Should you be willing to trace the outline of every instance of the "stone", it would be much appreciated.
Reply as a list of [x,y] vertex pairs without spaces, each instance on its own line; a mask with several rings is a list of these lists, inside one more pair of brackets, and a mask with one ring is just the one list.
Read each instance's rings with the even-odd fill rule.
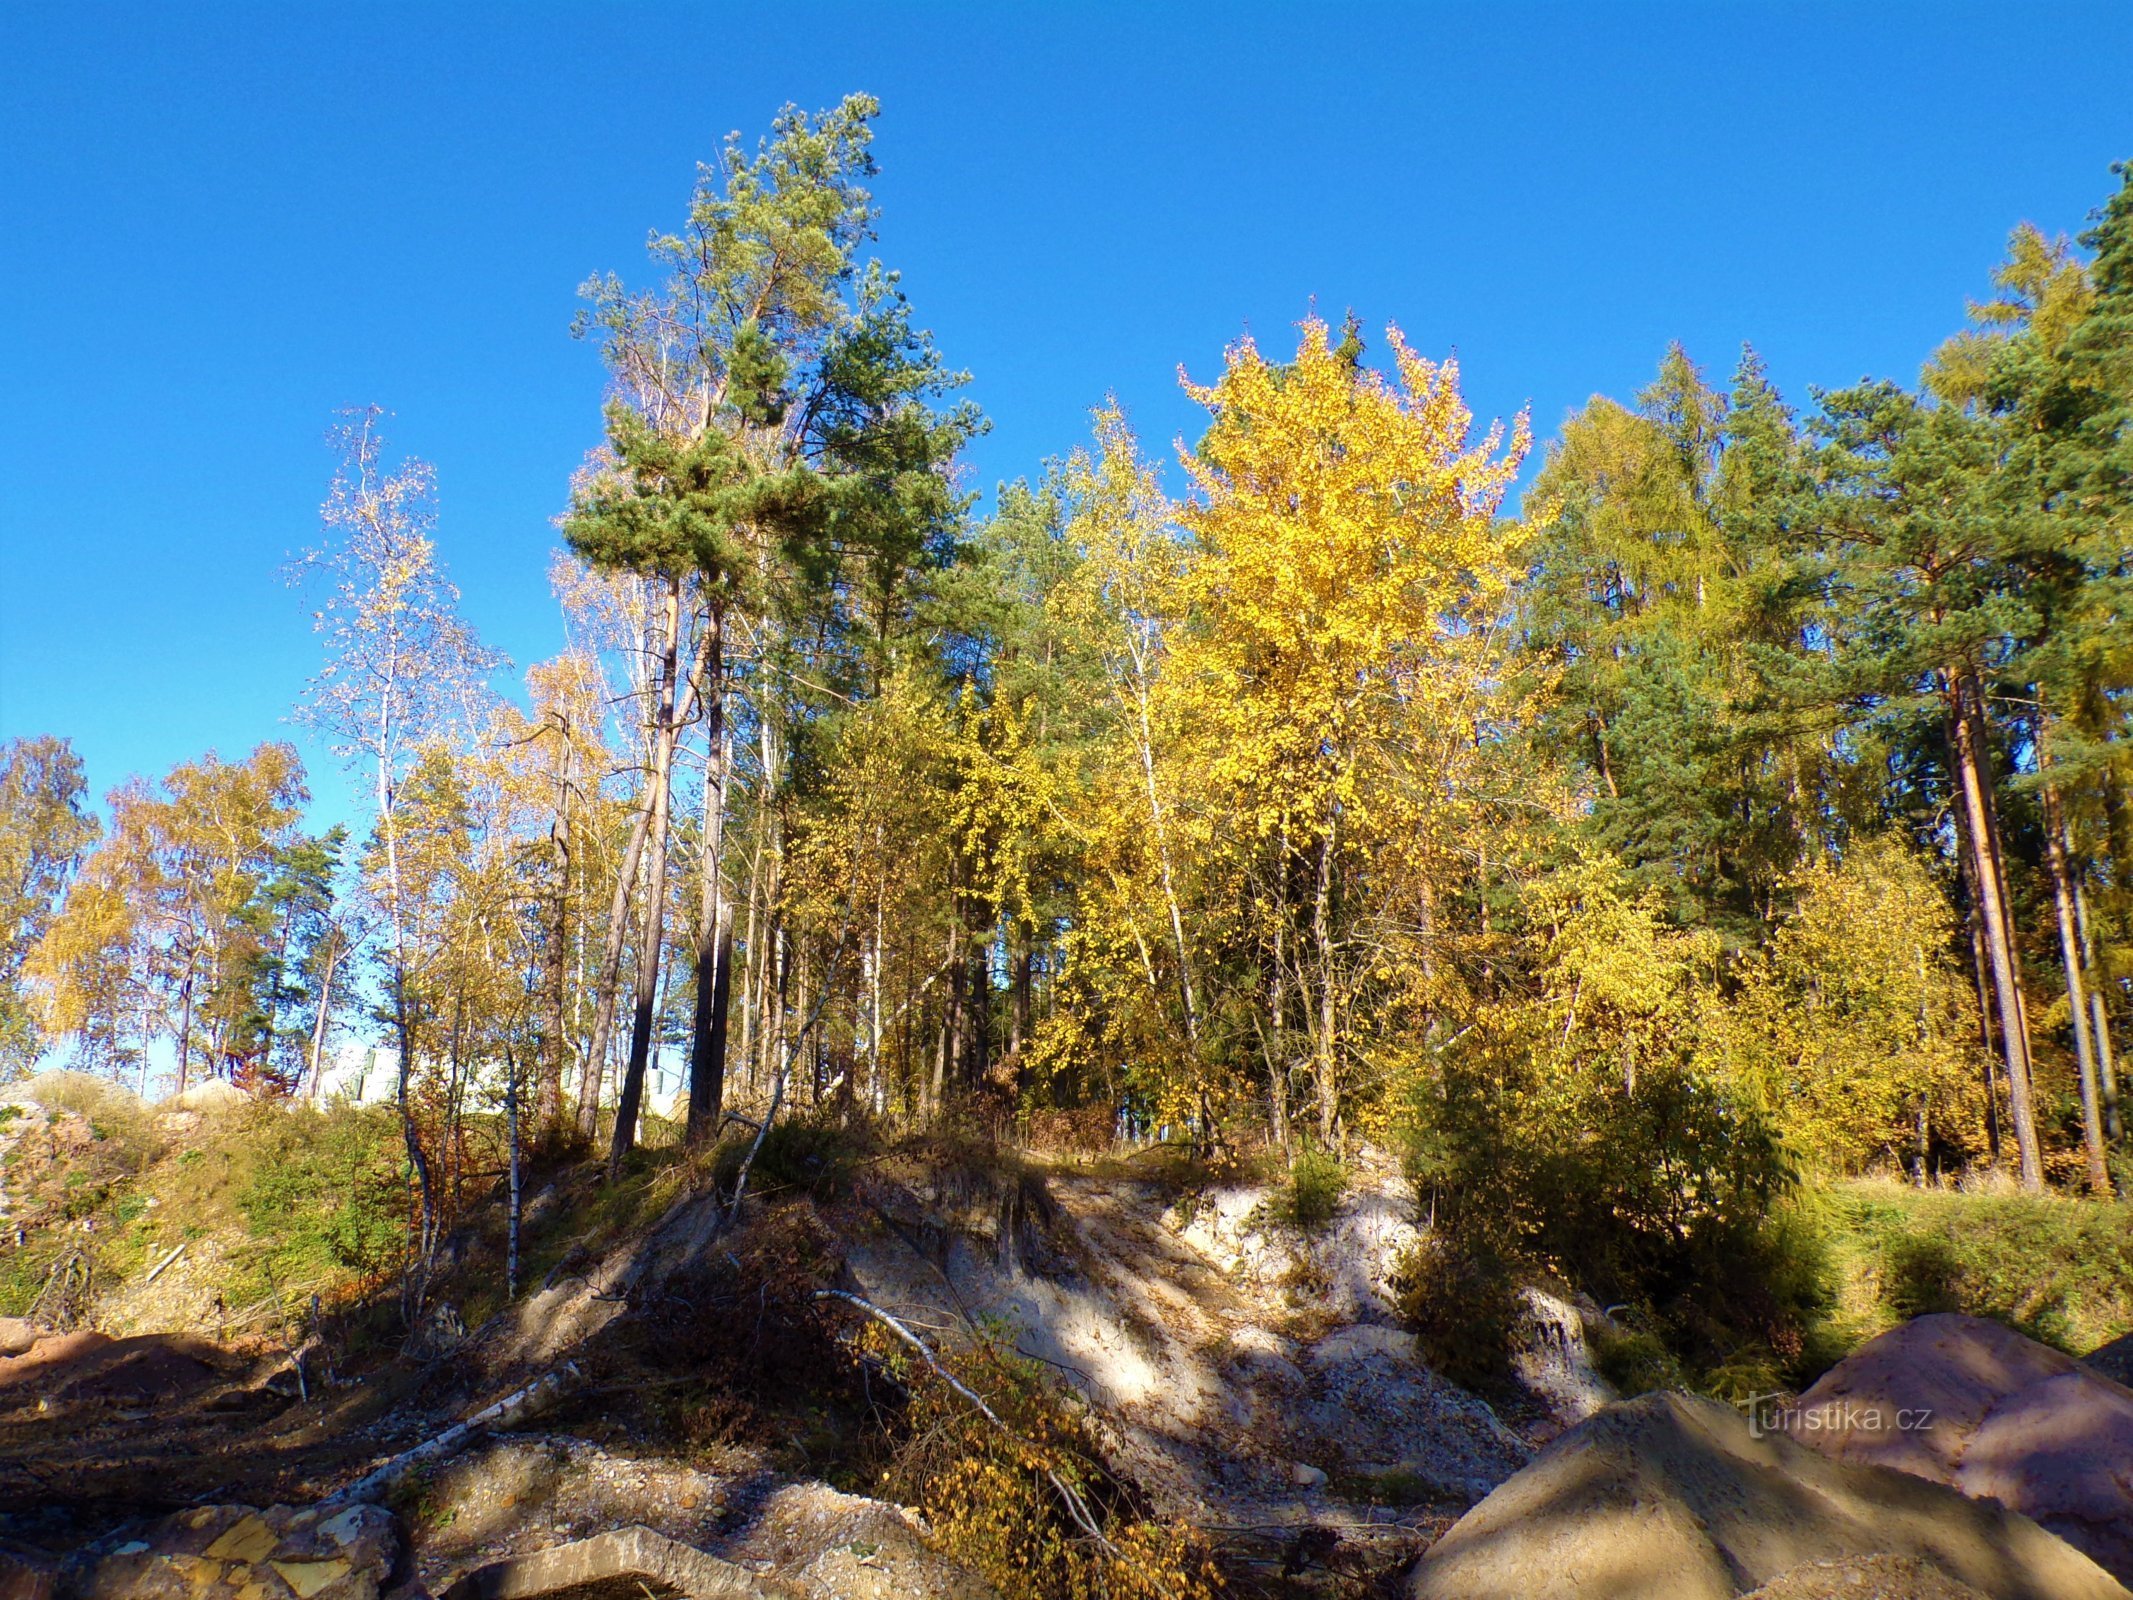
[[255,1514],[244,1517],[229,1527],[214,1540],[202,1554],[210,1559],[239,1561],[255,1565],[266,1558],[280,1542],[279,1534],[268,1525],[265,1519]]
[[1337,1443],[1350,1460],[1401,1461],[1440,1499],[1471,1506],[1531,1460],[1531,1449],[1505,1428],[1487,1404],[1441,1376],[1419,1358],[1412,1334],[1381,1324],[1354,1324],[1329,1333],[1302,1353],[1316,1380],[1313,1393],[1298,1400],[1297,1411],[1319,1438]]
[[55,1600],[57,1593],[57,1575],[47,1567],[26,1557],[0,1550],[0,1600]]
[[1321,1488],[1327,1483],[1327,1475],[1321,1468],[1300,1462],[1292,1464],[1290,1471],[1291,1481],[1299,1487],[1306,1488]]
[[1558,1426],[1579,1423],[1620,1397],[1594,1368],[1585,1338],[1584,1319],[1576,1305],[1536,1286],[1522,1290],[1520,1309],[1513,1326],[1512,1369],[1519,1379],[1545,1406]]
[[1562,1436],[1536,1460],[1483,1500],[1427,1552],[1410,1579],[1411,1600],[1727,1600],[1769,1586],[1790,1597],[1828,1592],[1809,1580],[1818,1563],[1869,1575],[1880,1557],[1929,1574],[1938,1600],[1967,1588],[2003,1600],[2128,1600],[2128,1591],[2081,1552],[2019,1513],[1902,1472],[1830,1459],[1773,1430],[1753,1429],[1740,1411],[1712,1400],[1660,1392],[1608,1407]]
[[26,1353],[48,1331],[24,1317],[0,1316],[0,1358],[10,1358]]
[[2080,1362],[1989,1320],[1950,1313],[1917,1318],[1867,1343],[1811,1386],[1788,1416],[1788,1428],[1798,1440],[1833,1458],[1896,1468],[1981,1498],[1993,1498],[2049,1528],[2128,1584],[2133,1578],[2133,1392]]
[[494,1562],[464,1576],[445,1591],[444,1600],[537,1600],[544,1596],[558,1596],[619,1580],[649,1581],[677,1590],[687,1600],[767,1600],[767,1592],[748,1570],[666,1538],[642,1527],[633,1527]]
[[168,1517],[83,1552],[67,1564],[72,1577],[67,1592],[81,1600],[377,1600],[401,1553],[398,1526],[389,1511],[365,1504],[344,1509],[228,1506],[203,1507]]

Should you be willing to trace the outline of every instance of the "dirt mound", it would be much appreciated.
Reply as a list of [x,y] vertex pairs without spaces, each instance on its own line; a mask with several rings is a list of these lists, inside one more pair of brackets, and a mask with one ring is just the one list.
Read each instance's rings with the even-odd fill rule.
[[1897,1471],[1833,1461],[1776,1434],[1759,1434],[1740,1413],[1715,1401],[1656,1393],[1608,1408],[1567,1434],[1460,1520],[1417,1566],[1409,1592],[1413,1600],[1726,1600],[1787,1580],[1773,1593],[1794,1600],[1833,1591],[1817,1564],[1911,1563],[1913,1593],[1942,1600],[1964,1591],[1941,1584],[1943,1578],[2003,1600],[2127,1600],[2128,1591],[2088,1558],[2021,1515]]
[[1869,1342],[1805,1393],[1787,1423],[1795,1438],[1836,1459],[1895,1467],[1978,1497],[1992,1497],[2055,1531],[2124,1581],[2133,1582],[2133,1392],[2060,1353],[1984,1319],[1942,1313],[1916,1319]]
[[0,1359],[0,1406],[17,1406],[34,1399],[46,1403],[93,1400],[133,1403],[163,1402],[202,1389],[223,1379],[231,1361],[218,1346],[181,1336],[163,1335],[116,1339],[94,1331],[84,1330],[41,1338],[22,1355]]

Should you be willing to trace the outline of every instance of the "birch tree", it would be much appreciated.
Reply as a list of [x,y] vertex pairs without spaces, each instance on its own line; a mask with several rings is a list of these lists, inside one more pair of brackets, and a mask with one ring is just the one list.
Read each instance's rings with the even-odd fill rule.
[[411,1089],[420,1068],[410,986],[410,918],[403,891],[397,795],[426,740],[474,725],[490,673],[505,663],[458,614],[459,594],[439,559],[435,545],[436,477],[430,464],[411,458],[388,470],[379,407],[345,411],[329,438],[340,459],[320,515],[324,542],[293,565],[290,576],[319,596],[313,623],[325,642],[327,661],[298,707],[298,716],[330,737],[335,753],[365,778],[381,868],[376,893],[385,948],[385,1000],[399,1056],[396,1095],[407,1153],[420,1190],[422,1258],[435,1244],[440,1213],[436,1179],[417,1127]]

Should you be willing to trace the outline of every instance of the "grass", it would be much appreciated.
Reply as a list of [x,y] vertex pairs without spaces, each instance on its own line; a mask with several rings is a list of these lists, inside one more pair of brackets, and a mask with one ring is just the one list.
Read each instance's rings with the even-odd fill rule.
[[1828,1349],[1848,1349],[1912,1316],[1951,1311],[1993,1318],[2041,1342],[2079,1356],[2133,1329],[2133,1205],[2061,1197],[1920,1190],[1887,1180],[1859,1180],[1824,1189],[1807,1200],[1824,1244],[1831,1294],[1815,1341]]

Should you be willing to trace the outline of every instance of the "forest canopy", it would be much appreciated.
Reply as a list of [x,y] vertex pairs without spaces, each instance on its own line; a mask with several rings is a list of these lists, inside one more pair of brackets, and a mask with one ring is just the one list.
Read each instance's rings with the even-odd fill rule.
[[563,549],[545,553],[570,645],[512,681],[460,612],[431,468],[394,454],[375,408],[342,417],[316,551],[292,572],[320,622],[321,672],[291,699],[360,779],[361,820],[314,831],[298,754],[282,742],[126,781],[97,816],[65,739],[14,739],[0,758],[0,1073],[54,1061],[180,1091],[208,1076],[310,1098],[349,1043],[387,1052],[425,1242],[463,1205],[462,1129],[509,1104],[514,1139],[628,1158],[662,1077],[682,1085],[681,1137],[714,1141],[731,1109],[1011,1130],[1055,1112],[1201,1149],[1398,1150],[1426,1184],[1512,1151],[1658,1234],[1799,1173],[1888,1169],[1920,1182],[1999,1167],[2021,1184],[2110,1192],[2130,1179],[2116,1053],[2133,999],[2133,169],[2074,242],[2017,227],[1992,288],[1910,382],[1781,396],[1752,348],[1711,367],[1672,346],[1639,393],[1592,399],[1536,450],[1525,416],[1477,425],[1453,362],[1414,349],[1394,325],[1316,319],[1182,381],[1205,420],[1172,450],[1144,443],[1115,399],[1096,407],[1090,437],[979,505],[956,469],[984,422],[873,245],[874,101],[858,95],[816,116],[788,108],[758,145],[730,142],[652,245],[649,277],[593,276],[576,331],[604,356],[607,392],[585,395],[587,457],[556,470]]

